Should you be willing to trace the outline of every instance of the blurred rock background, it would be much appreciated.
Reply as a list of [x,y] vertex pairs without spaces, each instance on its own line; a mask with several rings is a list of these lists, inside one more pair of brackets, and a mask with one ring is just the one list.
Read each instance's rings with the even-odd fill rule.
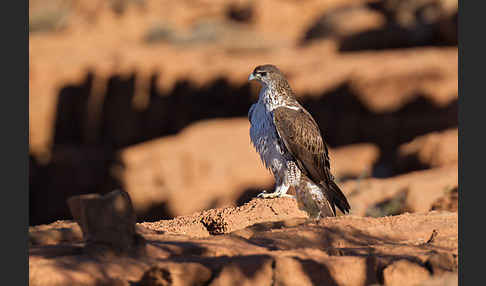
[[257,98],[258,85],[247,83],[247,76],[257,64],[274,63],[283,70],[302,103],[315,117],[331,149],[331,166],[350,202],[356,215],[377,216],[435,209],[457,210],[457,170],[458,102],[457,1],[439,0],[364,0],[292,1],[276,0],[254,1],[189,0],[173,1],[134,0],[31,0],[29,4],[29,64],[30,226],[71,218],[66,200],[69,196],[90,193],[105,194],[120,186],[131,195],[139,221],[166,219],[216,207],[243,205],[262,190],[273,188],[273,179],[261,164],[249,141],[247,110]]

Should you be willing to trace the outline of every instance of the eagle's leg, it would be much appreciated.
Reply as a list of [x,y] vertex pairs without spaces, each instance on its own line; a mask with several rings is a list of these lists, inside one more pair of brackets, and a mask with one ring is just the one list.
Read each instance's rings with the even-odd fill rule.
[[270,193],[267,193],[264,189],[263,192],[258,195],[258,197],[265,198],[272,198],[283,197],[294,198],[296,197],[288,194],[287,193],[287,192],[290,186],[287,184],[281,184],[277,186],[274,192]]

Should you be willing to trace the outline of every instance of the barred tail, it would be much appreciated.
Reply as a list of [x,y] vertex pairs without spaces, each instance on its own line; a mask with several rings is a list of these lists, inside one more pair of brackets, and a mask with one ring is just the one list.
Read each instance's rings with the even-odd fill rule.
[[301,178],[299,186],[296,189],[296,197],[299,208],[307,212],[310,218],[316,219],[326,217],[332,217],[336,216],[336,212],[335,205],[344,213],[349,212],[350,206],[346,198],[338,186],[337,186],[333,180],[327,183],[316,184],[305,175]]
[[318,219],[324,217],[335,216],[335,210],[333,210],[333,205],[330,200],[329,193],[330,192],[326,192],[323,186],[316,184],[306,176],[304,174],[301,178],[299,186],[296,189],[296,197],[299,209],[306,211],[311,219]]

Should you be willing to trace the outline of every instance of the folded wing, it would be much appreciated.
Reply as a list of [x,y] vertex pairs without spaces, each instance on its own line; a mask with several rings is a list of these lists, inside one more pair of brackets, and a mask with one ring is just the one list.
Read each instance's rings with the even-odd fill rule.
[[333,177],[330,171],[330,165],[327,146],[322,138],[320,130],[317,124],[310,114],[303,108],[296,109],[285,107],[278,107],[273,111],[274,123],[278,134],[287,149],[292,155],[296,161],[300,169],[316,184],[321,185],[329,197],[334,210],[334,203],[343,212],[347,212],[350,207],[344,195],[334,182]]

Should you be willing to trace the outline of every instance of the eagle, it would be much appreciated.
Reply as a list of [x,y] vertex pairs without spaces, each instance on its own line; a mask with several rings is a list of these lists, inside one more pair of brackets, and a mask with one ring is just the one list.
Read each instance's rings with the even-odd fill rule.
[[296,97],[284,75],[276,66],[268,64],[257,66],[247,79],[250,81],[255,80],[261,84],[258,101],[250,106],[248,117],[251,124],[250,131],[250,139],[266,168],[271,171],[275,179],[276,186],[274,192],[268,193],[264,191],[257,196],[262,198],[295,197],[286,193],[290,187],[294,188],[299,209],[306,211],[311,219],[317,219],[330,216],[336,216],[336,206],[344,213],[349,212],[350,206],[345,196],[335,182],[330,169],[330,162],[327,146],[321,134],[319,126],[308,111],[297,101]]

